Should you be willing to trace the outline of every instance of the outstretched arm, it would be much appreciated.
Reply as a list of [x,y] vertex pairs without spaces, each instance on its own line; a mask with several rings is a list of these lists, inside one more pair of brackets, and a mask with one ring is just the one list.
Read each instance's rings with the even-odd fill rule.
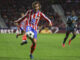
[[43,18],[48,22],[51,27],[52,25],[52,24],[51,20],[47,17],[46,18],[45,14],[41,13],[41,18]]

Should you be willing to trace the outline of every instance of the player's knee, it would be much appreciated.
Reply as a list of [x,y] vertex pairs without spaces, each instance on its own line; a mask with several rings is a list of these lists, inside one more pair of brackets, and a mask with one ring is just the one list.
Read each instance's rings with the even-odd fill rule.
[[34,42],[33,44],[33,48],[36,48],[36,43]]
[[33,42],[33,46],[37,45],[36,44],[36,42]]
[[33,39],[33,46],[37,45],[36,44],[36,39]]

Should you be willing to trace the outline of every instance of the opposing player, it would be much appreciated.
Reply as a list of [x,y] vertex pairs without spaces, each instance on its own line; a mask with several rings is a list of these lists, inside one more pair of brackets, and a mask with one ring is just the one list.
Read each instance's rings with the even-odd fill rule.
[[[25,26],[26,22],[27,19],[28,18],[24,19],[21,21],[17,23],[16,22],[17,29],[17,31],[16,38],[19,38],[17,37],[24,34],[26,25]],[[24,15],[22,12],[21,14],[22,18]],[[15,22],[17,21],[13,21]]]
[[78,19],[78,18],[79,17],[75,16],[75,12],[73,11],[72,10],[72,15],[67,17],[67,22],[66,33],[66,37],[64,38],[63,45],[61,46],[65,47],[65,43],[70,33],[72,32],[73,35],[72,38],[69,39],[69,45],[70,45],[72,40],[76,37],[76,33],[77,23],[76,23]]
[[[17,22],[18,21],[13,21],[15,22],[17,27],[17,31],[16,38],[18,38],[18,36],[23,35],[22,38],[23,42],[24,40],[26,45],[27,43],[27,38],[26,34],[24,34],[26,30],[26,24],[27,18],[26,18],[22,20]],[[21,16],[23,17],[24,15],[22,12]],[[21,45],[25,44],[23,43],[22,41]],[[19,19],[21,19],[20,17]]]
[[[41,18],[43,18],[47,21],[48,21],[50,26],[52,26],[52,24],[51,20],[44,15],[40,10],[41,6],[39,2],[37,1],[33,2],[32,5],[33,9],[32,10],[28,10],[24,17],[23,17],[15,22],[18,22],[26,18],[27,18],[27,19],[26,23],[27,21],[26,28],[26,34],[28,31],[32,31],[34,33],[34,37],[35,38],[31,39],[32,44],[30,53],[30,57],[32,60],[33,56],[32,55],[36,47],[37,37],[37,29],[38,23]],[[25,41],[21,42],[24,44],[25,44]]]

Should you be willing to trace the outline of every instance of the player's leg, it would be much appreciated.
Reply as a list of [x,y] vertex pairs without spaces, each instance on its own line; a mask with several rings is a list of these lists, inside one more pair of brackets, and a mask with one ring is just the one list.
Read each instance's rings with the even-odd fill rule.
[[37,30],[36,32],[33,28],[32,32],[34,32],[34,38],[30,40],[32,41],[32,42],[30,54],[30,57],[32,60],[33,56],[32,55],[36,47],[37,37]]
[[16,36],[17,39],[20,33],[20,28],[18,26],[16,32],[17,33]]
[[66,35],[64,39],[63,44],[62,46],[65,47],[65,43],[70,33],[70,31],[69,33],[67,30]]
[[[17,37],[24,34],[24,30],[23,29],[18,27],[18,30],[17,28],[18,34],[17,32],[16,38],[19,38]],[[21,34],[20,32],[21,30]]]
[[69,39],[69,45],[70,45],[72,40],[76,37],[76,31],[73,31],[72,33],[73,35],[71,39]]
[[20,36],[24,34],[24,31],[22,29],[20,34],[19,32],[16,36],[17,39],[19,35]]
[[32,55],[36,47],[36,42],[38,41],[34,38],[35,39],[31,39],[32,42],[30,54],[30,57],[32,60],[33,56]]
[[26,31],[22,38],[22,42],[21,45],[27,44],[27,37],[26,33],[31,30],[30,26],[26,26]]

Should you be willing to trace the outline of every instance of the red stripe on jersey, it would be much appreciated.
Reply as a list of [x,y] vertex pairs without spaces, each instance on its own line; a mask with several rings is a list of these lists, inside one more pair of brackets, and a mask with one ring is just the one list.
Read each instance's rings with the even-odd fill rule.
[[[35,14],[36,16],[35,12],[33,15],[33,19],[35,19]],[[35,29],[35,26],[33,24],[32,27],[33,28]]]
[[35,12],[33,15],[33,19],[35,19]]

